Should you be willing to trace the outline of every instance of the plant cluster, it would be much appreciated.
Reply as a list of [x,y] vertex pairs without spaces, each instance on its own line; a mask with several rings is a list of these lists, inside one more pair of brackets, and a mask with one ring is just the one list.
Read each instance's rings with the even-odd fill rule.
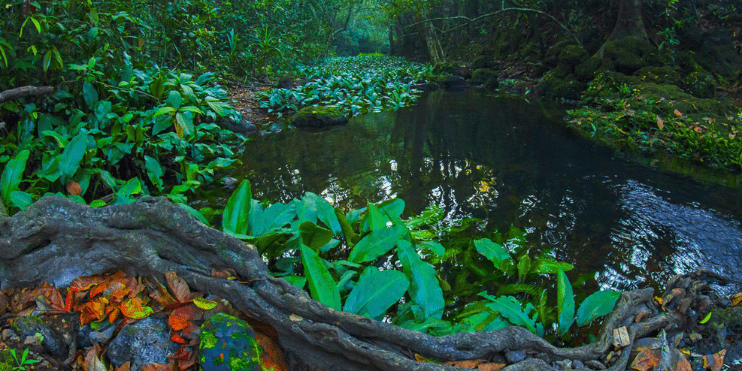
[[580,131],[611,144],[648,153],[663,154],[690,162],[738,172],[742,170],[742,143],[737,137],[742,128],[739,116],[730,115],[734,108],[720,100],[694,98],[673,85],[648,83],[637,84],[622,82],[616,74],[602,73],[591,83],[586,93],[596,105],[568,111],[570,124]]
[[226,92],[214,83],[214,74],[206,73],[197,77],[154,65],[139,70],[133,66],[125,53],[123,66],[115,71],[106,70],[94,57],[83,64],[73,64],[68,67],[80,74],[76,79],[58,87],[55,93],[40,103],[12,101],[0,105],[0,112],[18,120],[5,129],[0,148],[0,166],[4,164],[0,184],[3,204],[24,210],[35,199],[47,193],[67,194],[72,199],[99,207],[108,203],[130,203],[136,195],[166,195],[176,203],[186,203],[186,194],[213,180],[214,171],[229,166],[237,160],[227,141],[239,139],[237,135],[216,125],[215,120],[240,118],[226,100]]
[[309,105],[320,104],[338,107],[342,110],[353,115],[360,113],[379,112],[385,109],[396,109],[412,104],[419,93],[415,86],[433,79],[432,67],[408,62],[401,58],[371,54],[354,57],[344,57],[330,58],[315,66],[298,66],[293,73],[294,77],[310,81],[300,86],[288,89],[276,88],[257,95],[261,106],[272,112],[296,111],[301,108]]
[[[309,292],[313,298],[332,308],[391,322],[402,327],[438,335],[497,329],[512,325],[521,326],[541,336],[570,338],[574,322],[581,327],[612,311],[620,293],[613,291],[599,291],[585,298],[577,311],[572,285],[564,272],[573,268],[570,264],[556,261],[547,250],[536,255],[528,248],[523,233],[513,227],[508,240],[497,234],[498,243],[488,238],[473,239],[467,232],[476,220],[467,219],[445,226],[441,222],[445,213],[440,208],[430,207],[421,214],[405,220],[401,219],[405,204],[400,198],[344,212],[316,194],[310,193],[286,203],[264,205],[253,199],[250,184],[245,179],[229,199],[223,213],[222,227],[225,232],[254,244],[266,260],[272,273]],[[556,300],[547,293],[556,280]]]

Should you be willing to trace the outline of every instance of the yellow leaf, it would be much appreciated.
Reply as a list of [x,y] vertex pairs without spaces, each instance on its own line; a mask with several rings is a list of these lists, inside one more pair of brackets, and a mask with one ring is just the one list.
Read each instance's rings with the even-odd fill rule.
[[212,309],[218,305],[215,301],[208,300],[201,297],[195,297],[193,301],[196,306],[204,310],[208,310]]
[[303,319],[304,318],[300,316],[295,314],[291,314],[290,316],[290,320],[296,322],[302,321]]
[[184,130],[182,126],[173,118],[174,122],[174,125],[178,138],[183,138],[184,134]]
[[742,293],[739,293],[735,294],[730,298],[732,302],[733,305],[736,306],[742,301]]

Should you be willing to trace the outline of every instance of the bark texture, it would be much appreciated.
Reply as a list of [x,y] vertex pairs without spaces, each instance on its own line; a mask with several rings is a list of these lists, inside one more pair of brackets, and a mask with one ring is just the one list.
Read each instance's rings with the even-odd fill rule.
[[619,0],[619,9],[616,24],[611,34],[608,39],[609,41],[618,39],[629,36],[633,36],[638,37],[644,40],[648,40],[648,35],[643,21],[642,12],[642,0]]
[[3,91],[0,92],[0,103],[11,100],[27,96],[40,95],[48,94],[54,92],[54,87],[48,86],[39,87],[31,86],[26,86]]
[[[192,288],[228,299],[234,307],[276,328],[290,365],[299,365],[326,370],[456,370],[460,368],[414,361],[414,354],[438,360],[489,359],[508,350],[525,349],[530,359],[507,366],[504,370],[553,370],[551,362],[566,359],[583,361],[588,367],[591,361],[600,360],[612,349],[612,330],[626,325],[632,342],[668,326],[684,327],[685,316],[660,315],[654,302],[652,288],[623,293],[617,307],[605,322],[597,342],[577,348],[557,348],[522,328],[511,327],[493,332],[468,333],[436,337],[404,329],[350,313],[336,311],[312,299],[304,292],[282,279],[272,278],[255,247],[201,224],[182,209],[163,198],[146,198],[129,205],[92,208],[58,197],[44,197],[26,210],[10,217],[0,215],[0,286],[5,287],[31,285],[46,281],[62,287],[78,276],[102,273],[111,269],[123,268],[130,274],[154,276],[163,281],[165,272],[173,271],[185,279]],[[243,283],[211,277],[211,269],[231,267],[241,276]],[[631,349],[631,343],[609,370],[625,370]],[[647,315],[638,323],[635,319],[641,311]]]

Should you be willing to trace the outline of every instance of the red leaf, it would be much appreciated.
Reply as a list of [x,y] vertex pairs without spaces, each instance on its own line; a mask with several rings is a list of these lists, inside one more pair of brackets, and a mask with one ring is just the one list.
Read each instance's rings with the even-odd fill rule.
[[191,325],[189,322],[193,320],[199,320],[203,318],[203,311],[194,305],[187,305],[175,309],[172,311],[168,319],[168,323],[174,331],[178,331],[189,328]]
[[174,342],[181,344],[185,344],[186,342],[186,340],[176,333],[170,336],[172,337],[170,339]]
[[101,321],[105,318],[106,308],[109,302],[105,297],[99,297],[87,302],[83,305],[80,317],[81,326],[94,321],[96,322]]

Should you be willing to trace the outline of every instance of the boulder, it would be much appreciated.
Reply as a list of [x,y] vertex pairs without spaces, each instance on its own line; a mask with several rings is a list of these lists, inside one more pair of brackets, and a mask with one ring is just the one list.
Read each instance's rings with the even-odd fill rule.
[[347,124],[348,120],[337,108],[321,106],[309,106],[301,109],[291,118],[291,124],[300,128],[323,128]]
[[256,340],[256,334],[248,323],[230,315],[219,313],[208,319],[201,327],[199,351],[200,359],[200,367],[204,370],[212,371],[261,370],[261,357],[263,349]]
[[444,80],[443,84],[446,90],[458,90],[463,89],[467,86],[467,82],[463,77],[459,76],[449,76]]
[[168,362],[167,355],[177,351],[177,344],[170,341],[168,326],[165,319],[161,318],[149,317],[133,324],[124,326],[110,344],[107,353],[108,358],[115,367],[121,367],[125,362],[130,362],[131,370],[134,371],[145,365],[154,363],[163,364]]

